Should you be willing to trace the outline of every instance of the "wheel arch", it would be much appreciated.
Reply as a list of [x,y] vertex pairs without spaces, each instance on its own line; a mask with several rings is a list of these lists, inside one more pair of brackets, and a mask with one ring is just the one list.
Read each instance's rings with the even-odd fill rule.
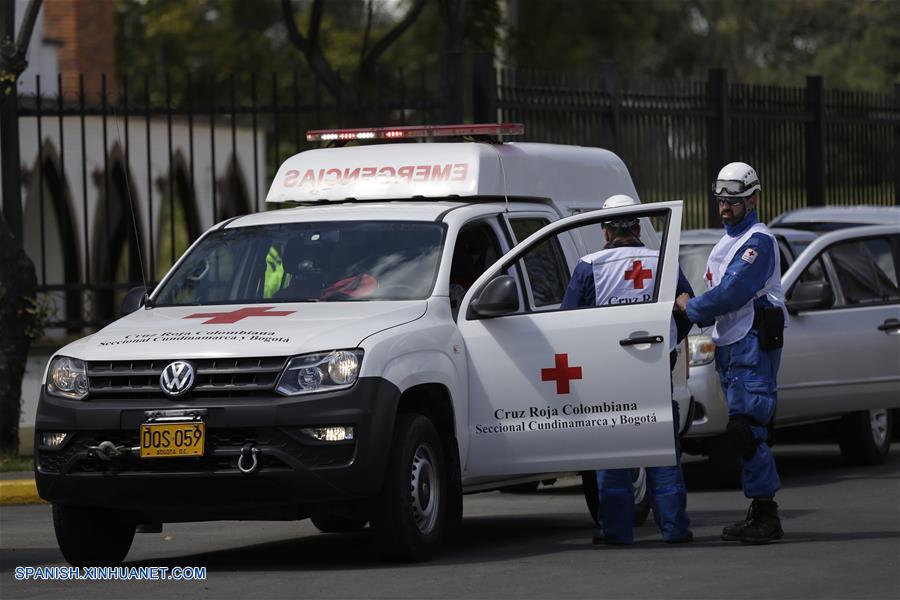
[[456,432],[455,414],[451,392],[447,386],[437,383],[418,384],[405,390],[401,395],[398,405],[398,413],[421,414],[430,420],[434,426],[442,443],[442,449],[446,461],[450,487],[451,509],[451,521],[458,521],[462,515],[462,490],[460,452]]

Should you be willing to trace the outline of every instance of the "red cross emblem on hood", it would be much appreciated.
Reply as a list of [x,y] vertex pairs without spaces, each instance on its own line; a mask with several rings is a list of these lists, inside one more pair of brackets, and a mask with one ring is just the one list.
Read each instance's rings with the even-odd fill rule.
[[271,310],[275,307],[245,307],[229,312],[196,313],[183,317],[184,319],[201,318],[209,319],[202,324],[232,324],[249,317],[266,317],[285,316],[293,313],[297,311],[279,311]]
[[652,278],[652,271],[649,269],[644,269],[641,260],[635,260],[632,265],[632,269],[625,271],[624,280],[632,280],[634,289],[644,289],[644,279]]

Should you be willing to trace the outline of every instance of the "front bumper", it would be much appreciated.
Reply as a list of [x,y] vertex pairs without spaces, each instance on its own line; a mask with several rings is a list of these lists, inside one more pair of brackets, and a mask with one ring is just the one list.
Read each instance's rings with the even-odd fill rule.
[[[276,395],[264,397],[184,399],[175,403],[165,398],[73,401],[48,396],[42,391],[36,418],[36,483],[41,498],[56,503],[130,510],[144,520],[162,522],[223,519],[289,518],[302,516],[309,505],[370,497],[380,490],[385,470],[400,392],[392,383],[380,378],[361,378],[351,390],[288,398]],[[144,459],[128,454],[105,461],[89,455],[88,448],[106,440],[127,447],[138,446],[138,432],[148,410],[206,408],[206,442],[204,456]],[[303,434],[299,428],[331,425],[353,425],[356,439],[344,442],[319,442]],[[259,469],[247,475],[236,468],[242,447],[249,443],[259,449]],[[61,449],[51,450],[38,446],[42,432],[71,432]]]

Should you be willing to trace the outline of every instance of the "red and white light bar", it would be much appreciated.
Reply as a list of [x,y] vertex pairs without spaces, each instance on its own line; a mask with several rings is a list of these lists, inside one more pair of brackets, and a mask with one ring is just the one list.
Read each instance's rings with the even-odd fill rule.
[[524,134],[524,125],[520,123],[496,123],[492,124],[470,124],[423,126],[410,126],[316,130],[307,131],[306,137],[307,141],[339,141],[385,139],[405,139],[466,136],[480,136],[519,135]]

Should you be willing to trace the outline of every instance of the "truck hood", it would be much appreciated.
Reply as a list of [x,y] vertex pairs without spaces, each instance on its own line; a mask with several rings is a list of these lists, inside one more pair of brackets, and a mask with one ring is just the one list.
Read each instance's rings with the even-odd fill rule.
[[244,305],[165,307],[139,310],[118,320],[97,333],[67,345],[57,353],[85,360],[142,360],[155,359],[283,356],[336,349],[357,347],[363,339],[377,332],[413,321],[424,315],[428,303],[424,300],[410,301],[254,304]]

